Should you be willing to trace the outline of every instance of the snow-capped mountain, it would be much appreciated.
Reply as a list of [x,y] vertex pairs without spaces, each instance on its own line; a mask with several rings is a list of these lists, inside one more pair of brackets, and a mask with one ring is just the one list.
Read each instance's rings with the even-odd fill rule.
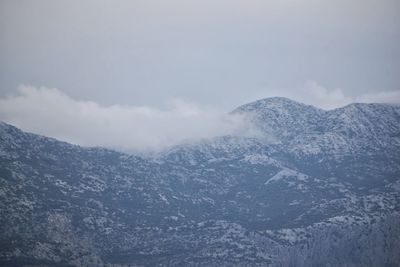
[[326,111],[282,98],[268,98],[244,105],[232,111],[244,115],[263,133],[263,137],[226,136],[176,146],[153,157],[129,155],[101,148],[85,148],[24,132],[8,124],[0,123],[0,265],[9,266],[349,266],[400,266],[400,106],[377,104],[352,104],[342,108]]

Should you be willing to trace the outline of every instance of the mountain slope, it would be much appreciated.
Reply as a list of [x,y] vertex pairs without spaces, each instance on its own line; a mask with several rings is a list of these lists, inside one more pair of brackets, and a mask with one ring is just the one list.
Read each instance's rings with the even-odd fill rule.
[[24,132],[4,123],[0,124],[0,264],[7,266],[42,264],[48,266],[196,266],[397,266],[400,262],[398,251],[400,231],[399,215],[400,209],[400,110],[398,106],[374,104],[354,104],[331,111],[325,111],[282,98],[258,100],[232,111],[247,115],[262,132],[274,138],[249,138],[226,136],[177,146],[152,158],[146,158],[99,148],[84,148]]

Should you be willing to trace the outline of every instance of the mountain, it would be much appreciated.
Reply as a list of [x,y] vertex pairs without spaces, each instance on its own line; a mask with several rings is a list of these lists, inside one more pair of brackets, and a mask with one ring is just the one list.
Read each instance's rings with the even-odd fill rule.
[[176,146],[155,156],[131,155],[100,148],[85,148],[25,132],[5,123],[0,123],[0,265],[5,266],[400,266],[400,226],[400,106],[377,104],[352,104],[345,107],[327,111],[282,98],[268,98],[244,105],[231,112],[245,115],[263,135],[259,137],[224,136]]

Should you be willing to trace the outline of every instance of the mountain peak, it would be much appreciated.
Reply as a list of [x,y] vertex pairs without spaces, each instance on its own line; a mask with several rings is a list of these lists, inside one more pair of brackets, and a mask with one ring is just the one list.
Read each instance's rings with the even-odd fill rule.
[[315,107],[300,103],[284,97],[272,97],[255,101],[241,106],[234,110],[232,113],[243,114],[250,117],[248,118],[263,132],[276,137],[279,139],[296,135],[300,132],[305,132],[311,129],[307,129],[311,124],[312,128],[316,127],[324,111],[321,110]]
[[317,108],[295,101],[285,97],[270,97],[268,98],[260,99],[243,105],[234,110],[233,112],[239,112],[259,111],[267,109],[290,109],[294,107],[301,108],[308,108],[317,109]]

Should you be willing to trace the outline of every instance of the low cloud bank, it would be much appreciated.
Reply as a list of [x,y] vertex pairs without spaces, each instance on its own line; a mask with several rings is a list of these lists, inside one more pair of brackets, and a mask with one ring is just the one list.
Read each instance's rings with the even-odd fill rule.
[[22,86],[17,90],[19,94],[0,99],[0,120],[4,121],[27,131],[52,137],[65,141],[86,146],[100,146],[132,152],[137,151],[141,152],[156,151],[187,141],[226,135],[246,135],[251,133],[251,127],[241,115],[229,115],[224,111],[199,106],[180,100],[174,100],[168,103],[166,108],[162,109],[145,106],[123,106],[119,105],[103,106],[91,101],[82,101],[73,99],[57,89],[39,88],[28,86]]
[[[145,106],[124,106],[120,105],[102,106],[95,102],[77,100],[70,97],[59,90],[42,87],[38,88],[31,86],[20,86],[16,95],[0,98],[0,120],[9,123],[27,131],[55,138],[72,143],[87,146],[100,146],[130,152],[156,152],[181,143],[185,142],[226,135],[253,136],[259,134],[245,117],[239,114],[229,114],[224,110],[200,106],[178,99],[170,101],[164,109]],[[260,98],[271,96],[284,96],[300,102],[326,109],[330,109],[346,105],[355,102],[379,102],[400,103],[400,91],[384,91],[362,95],[357,97],[346,96],[341,89],[328,89],[312,81],[297,90],[289,90],[269,91]]]

